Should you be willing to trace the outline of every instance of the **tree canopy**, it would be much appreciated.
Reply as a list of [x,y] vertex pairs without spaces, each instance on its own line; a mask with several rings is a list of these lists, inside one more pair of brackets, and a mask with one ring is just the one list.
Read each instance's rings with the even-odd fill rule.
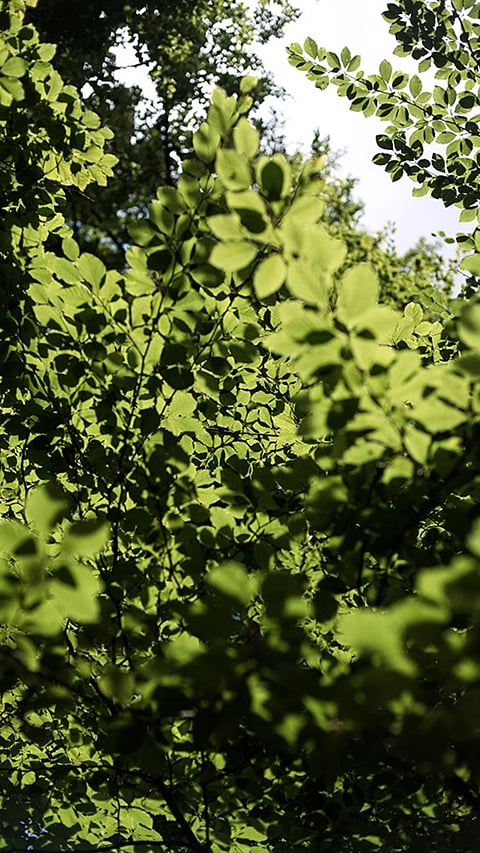
[[[260,77],[255,96],[258,105],[269,95],[280,92],[264,69],[253,49],[253,42],[280,35],[284,26],[299,14],[288,0],[262,0],[254,10],[236,0],[184,0],[173,2],[150,0],[125,3],[100,0],[39,0],[28,15],[44,40],[58,44],[53,64],[66,80],[81,90],[84,104],[94,110],[114,133],[110,148],[119,161],[112,180],[102,189],[91,187],[88,193],[71,192],[68,197],[68,218],[82,249],[93,251],[112,267],[121,264],[128,238],[128,225],[138,217],[147,215],[148,203],[160,184],[175,184],[181,160],[191,151],[191,134],[205,113],[214,84],[221,85],[231,93],[237,91],[239,75],[255,72]],[[117,48],[130,45],[131,63],[141,65],[145,77],[153,83],[157,95],[152,101],[146,98],[139,86],[128,86],[118,80],[123,64]]]
[[[480,546],[478,487],[480,309],[476,293],[478,256],[465,235],[467,286],[455,297],[447,275],[442,285],[436,250],[417,251],[418,264],[388,253],[353,227],[354,211],[342,223],[322,156],[306,160],[262,153],[260,133],[250,118],[257,81],[252,74],[241,78],[235,94],[216,88],[174,185],[162,184],[149,204],[149,215],[132,222],[124,265],[109,269],[101,257],[83,250],[63,214],[64,193],[105,182],[115,167],[109,133],[52,66],[52,54],[23,15],[36,0],[0,0],[3,28],[0,76],[0,138],[3,151],[1,260],[6,297],[2,320],[0,446],[0,837],[2,851],[191,853],[316,851],[474,853],[478,840],[480,743],[478,738]],[[313,78],[344,74],[342,66],[309,39],[290,50],[291,58]],[[466,31],[476,33],[477,7],[454,0]],[[381,103],[393,100],[386,67],[371,84]],[[448,5],[432,3],[426,20],[433,41]],[[414,3],[388,6],[388,18],[402,22]],[[476,159],[464,157],[465,185],[473,185]],[[467,60],[447,52],[441,70],[458,61],[467,81]],[[466,111],[455,118],[470,133],[475,119]],[[471,216],[466,193],[454,199]],[[385,136],[396,140],[394,119]]]

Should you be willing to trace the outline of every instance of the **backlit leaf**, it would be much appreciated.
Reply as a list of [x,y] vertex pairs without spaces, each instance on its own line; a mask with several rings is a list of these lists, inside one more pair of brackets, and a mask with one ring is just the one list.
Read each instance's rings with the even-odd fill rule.
[[255,257],[257,253],[257,248],[253,245],[245,241],[237,242],[226,241],[226,242],[215,245],[209,259],[210,263],[214,266],[226,272],[233,272],[247,267]]
[[263,299],[273,294],[281,287],[285,280],[287,272],[286,266],[283,258],[279,255],[273,255],[261,261],[257,267],[254,274],[254,287],[256,295],[259,299]]

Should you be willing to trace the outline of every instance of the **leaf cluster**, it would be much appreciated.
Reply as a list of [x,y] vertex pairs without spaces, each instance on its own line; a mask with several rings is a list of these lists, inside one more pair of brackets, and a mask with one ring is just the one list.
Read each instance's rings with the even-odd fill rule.
[[[220,85],[232,93],[237,91],[239,75],[256,73],[260,78],[255,97],[257,106],[269,96],[282,93],[265,70],[252,46],[254,42],[280,35],[284,26],[299,14],[287,0],[277,3],[264,0],[255,12],[245,4],[226,0],[184,0],[180,2],[138,1],[125,3],[97,0],[71,3],[67,0],[40,0],[30,11],[29,18],[38,29],[43,40],[57,44],[54,64],[64,79],[81,90],[84,104],[97,113],[115,135],[108,148],[120,161],[106,189],[91,187],[87,194],[69,193],[67,217],[83,250],[95,253],[111,267],[121,267],[125,246],[129,244],[128,226],[140,216],[147,216],[147,205],[161,183],[174,184],[178,177],[180,163],[190,153],[192,132],[205,115],[212,87]],[[130,86],[120,82],[125,63],[142,71],[156,93],[153,99],[146,98],[140,86]],[[130,59],[125,59],[125,46],[129,46]],[[279,126],[276,122],[275,136],[279,136]]]
[[[246,77],[236,97],[216,88],[175,186],[160,186],[146,216],[135,221],[123,270],[110,269],[64,228],[48,243],[40,231],[10,261],[23,264],[26,293],[1,380],[0,451],[0,689],[0,840],[4,850],[250,851],[395,851],[475,849],[478,824],[479,565],[478,484],[480,308],[476,296],[451,298],[447,289],[429,287],[419,301],[385,290],[371,250],[360,257],[325,217],[327,199],[318,156],[300,165],[279,154],[263,155],[258,131],[248,117],[256,80]],[[18,0],[0,0],[0,11],[21,9]]]
[[[480,143],[478,89],[478,17],[476,4],[459,0],[428,2],[407,2],[389,3],[383,15],[398,43],[394,52],[398,57],[409,56],[418,61],[418,74],[409,75],[386,60],[381,62],[377,73],[368,75],[360,68],[361,58],[345,47],[340,55],[321,47],[309,36],[303,46],[295,42],[288,48],[290,64],[306,73],[319,89],[324,89],[331,83],[336,86],[338,94],[348,99],[351,110],[362,112],[366,117],[375,115],[388,125],[383,133],[376,137],[379,150],[372,161],[384,167],[394,182],[406,175],[416,184],[412,195],[423,196],[427,193],[447,205],[461,208],[460,221],[478,223],[479,147]],[[478,252],[474,237],[464,233],[457,238],[463,249]],[[470,273],[477,271],[478,261],[473,258],[465,262],[464,269]],[[435,83],[426,87],[421,73],[431,70]]]

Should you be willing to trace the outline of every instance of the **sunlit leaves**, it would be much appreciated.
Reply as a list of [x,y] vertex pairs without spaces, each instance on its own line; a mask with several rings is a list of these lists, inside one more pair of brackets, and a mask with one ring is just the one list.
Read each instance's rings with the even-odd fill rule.
[[401,621],[399,625],[392,612],[386,613],[381,613],[368,609],[358,609],[344,618],[340,624],[340,632],[345,642],[352,647],[356,652],[371,656],[376,664],[381,663],[388,668],[402,672],[408,675],[416,675],[416,667],[405,654],[401,629]]
[[349,324],[354,325],[358,320],[368,309],[377,304],[379,293],[379,286],[377,277],[373,269],[366,264],[351,268],[342,278],[338,289],[339,293],[337,304],[339,310]]
[[246,161],[241,153],[230,149],[224,149],[220,148],[217,153],[215,162],[216,170],[226,189],[235,190],[241,190],[246,189],[250,186],[251,180],[250,170]]
[[461,268],[477,276],[480,276],[480,254],[473,254],[469,255],[463,259],[461,264]]
[[235,147],[238,152],[245,155],[251,160],[254,158],[258,151],[260,139],[258,132],[245,117],[242,117],[236,125],[233,131],[233,138]]
[[288,265],[288,274],[287,283],[290,294],[300,300],[306,303],[325,307],[328,301],[329,293],[328,280],[319,273],[314,267],[304,260],[291,259]]
[[27,67],[26,63],[24,59],[18,56],[12,56],[2,65],[1,69],[1,73],[7,76],[15,77],[17,78],[21,77],[25,74]]
[[240,240],[244,240],[246,233],[242,227],[238,216],[221,214],[209,217],[208,224],[214,235],[218,238],[223,241]]
[[[406,838],[423,813],[414,798],[426,781],[432,787],[421,808],[435,809],[448,798],[444,784],[456,749],[472,774],[478,771],[476,752],[463,746],[476,738],[477,714],[473,715],[478,607],[476,506],[478,502],[479,330],[476,301],[449,300],[432,287],[412,294],[412,276],[398,283],[386,256],[366,238],[327,224],[325,182],[314,180],[324,161],[298,169],[284,157],[259,155],[259,136],[246,116],[247,79],[238,99],[218,89],[176,187],[160,188],[147,216],[137,222],[123,272],[110,271],[94,254],[80,253],[75,238],[61,229],[45,250],[37,243],[29,262],[29,300],[22,307],[26,326],[7,341],[0,434],[1,470],[0,591],[2,689],[7,695],[9,721],[0,734],[7,773],[1,787],[8,810],[0,826],[10,850],[11,813],[26,814],[34,829],[15,829],[34,848],[54,840],[59,849],[146,844],[191,851],[259,845],[272,853],[299,848],[352,849],[390,844],[393,824]],[[355,71],[356,57],[323,52],[309,39],[305,50],[335,75]],[[404,92],[404,76],[383,62],[373,92],[391,96],[389,85]],[[402,153],[403,139],[380,136],[383,154]],[[404,792],[397,756],[407,764],[414,794]],[[86,115],[85,128],[94,130],[96,118]],[[369,803],[376,801],[374,831]],[[453,821],[456,799],[444,822]]]
[[229,242],[219,243],[213,250],[210,256],[210,263],[214,266],[227,272],[233,272],[244,268],[250,264],[257,254],[257,247],[246,241],[240,242]]
[[27,496],[25,508],[25,515],[27,520],[39,534],[45,536],[50,533],[53,528],[66,509],[68,505],[65,494],[51,485],[43,487],[38,487],[31,490]]
[[287,274],[287,268],[284,259],[279,255],[271,255],[260,262],[255,271],[253,281],[255,293],[260,300],[270,296],[278,290],[284,282]]
[[4,522],[0,527],[0,547],[3,557],[10,561],[13,571],[5,575],[6,584],[2,583],[2,620],[4,625],[21,629],[31,635],[54,636],[61,632],[67,619],[78,624],[92,622],[99,616],[98,597],[101,588],[97,572],[81,560],[96,555],[106,546],[109,532],[106,524],[94,520],[71,523],[61,528],[56,526],[68,506],[65,497],[55,486],[33,488],[28,497],[25,513],[31,530],[15,522]]
[[247,604],[250,600],[252,596],[252,584],[253,580],[248,574],[244,567],[235,563],[224,563],[213,569],[208,573],[207,580],[208,584],[213,588],[243,605]]

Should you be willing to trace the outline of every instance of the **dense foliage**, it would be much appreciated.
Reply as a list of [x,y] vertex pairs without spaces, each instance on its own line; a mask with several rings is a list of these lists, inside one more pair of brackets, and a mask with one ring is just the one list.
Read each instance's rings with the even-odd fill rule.
[[[218,84],[232,93],[237,91],[239,75],[255,72],[261,78],[254,95],[258,106],[269,95],[280,93],[254,53],[252,44],[281,34],[283,26],[299,14],[288,0],[261,0],[254,10],[239,0],[133,0],[129,3],[113,0],[40,0],[28,14],[44,41],[57,43],[57,50],[52,62],[65,80],[80,88],[85,106],[95,111],[115,135],[109,147],[118,159],[114,175],[105,188],[90,187],[87,193],[71,192],[68,196],[67,216],[81,249],[92,251],[110,266],[120,265],[128,239],[128,225],[140,216],[148,215],[148,203],[161,183],[175,183],[181,161],[191,150],[192,132],[204,116],[212,89]],[[124,85],[121,74],[125,63],[140,67],[155,91],[155,98],[147,99],[140,86]],[[278,135],[280,127],[274,123],[269,132]],[[121,49],[130,46],[130,55]]]
[[[260,135],[249,118],[256,78],[243,77],[236,97],[217,88],[176,184],[160,187],[146,217],[133,224],[125,264],[117,270],[80,248],[62,214],[63,190],[105,180],[114,163],[103,147],[109,138],[50,64],[51,53],[24,22],[25,0],[0,0],[4,25],[0,115],[0,139],[15,180],[2,182],[4,282],[12,281],[2,321],[0,522],[0,837],[2,850],[89,851],[322,851],[473,851],[478,846],[480,541],[478,502],[480,308],[474,290],[477,254],[463,263],[470,276],[467,294],[456,298],[428,277],[428,257],[437,272],[436,254],[426,251],[417,271],[389,255],[338,223],[318,158],[302,163],[260,153]],[[37,170],[36,191],[19,192],[21,155]],[[476,27],[473,15],[455,0],[465,27]],[[476,164],[466,158],[466,184]],[[43,130],[33,135],[31,115]],[[308,62],[292,47],[296,63]]]

